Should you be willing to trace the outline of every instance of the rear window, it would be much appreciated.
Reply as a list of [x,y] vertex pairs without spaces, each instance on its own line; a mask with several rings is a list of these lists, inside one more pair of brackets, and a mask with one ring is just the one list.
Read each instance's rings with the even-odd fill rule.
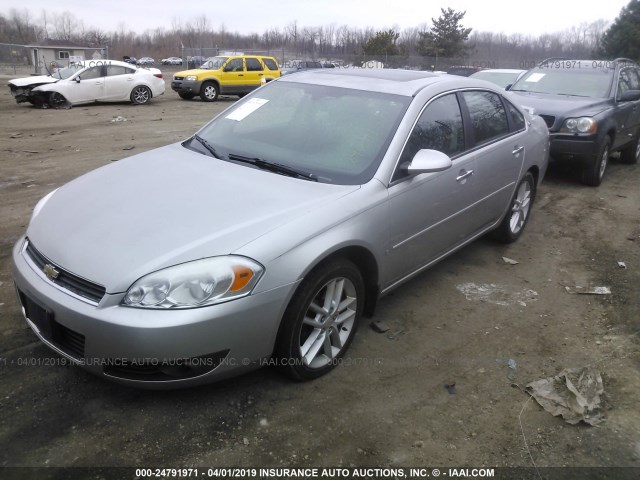
[[276,63],[273,59],[268,58],[264,58],[262,59],[266,67],[270,70],[278,70],[278,67]]

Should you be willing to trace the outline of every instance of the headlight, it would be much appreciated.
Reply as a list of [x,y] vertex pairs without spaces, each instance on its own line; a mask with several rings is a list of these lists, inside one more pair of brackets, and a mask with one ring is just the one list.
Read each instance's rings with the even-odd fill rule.
[[189,308],[211,305],[228,301],[248,295],[264,272],[264,268],[256,262],[247,258],[238,256],[223,256],[203,259],[182,264],[154,272],[139,279],[131,286],[124,297],[123,304],[130,307],[164,309]]
[[593,118],[589,117],[581,117],[577,118],[570,118],[565,121],[560,131],[564,133],[589,133],[591,134],[597,132],[597,126],[596,122]]
[[58,189],[56,189],[51,192],[38,201],[33,210],[32,217],[31,215],[31,220],[33,220],[40,212],[44,206],[57,190]]
[[190,76],[186,76],[185,79],[187,81],[195,81],[197,80],[197,76],[193,75],[188,75]]

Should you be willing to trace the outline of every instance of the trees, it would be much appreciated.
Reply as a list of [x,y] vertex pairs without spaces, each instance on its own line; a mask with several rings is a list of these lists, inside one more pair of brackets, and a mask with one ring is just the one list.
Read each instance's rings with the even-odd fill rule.
[[370,37],[362,46],[364,56],[364,60],[369,60],[374,59],[382,62],[386,65],[397,67],[401,62],[400,59],[405,57],[405,50],[403,45],[398,45],[397,40],[401,34],[392,29],[384,31],[377,31],[374,36]]
[[437,19],[432,19],[433,26],[431,30],[427,32],[420,32],[420,40],[418,41],[417,48],[419,54],[425,56],[459,57],[463,55],[469,48],[465,43],[468,39],[473,28],[464,28],[460,23],[466,13],[465,11],[457,12],[451,8],[441,9],[442,15]]
[[600,51],[605,57],[613,58],[620,57],[626,57],[634,59],[640,59],[640,0],[631,0],[627,6],[623,8],[619,15],[614,22],[602,37],[602,47]]

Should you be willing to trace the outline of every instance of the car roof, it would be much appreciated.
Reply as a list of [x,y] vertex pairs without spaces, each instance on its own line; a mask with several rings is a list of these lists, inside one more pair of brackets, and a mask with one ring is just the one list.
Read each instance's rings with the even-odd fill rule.
[[483,73],[513,73],[513,74],[525,72],[527,70],[521,69],[486,69],[478,72],[476,72],[472,75],[475,75]]
[[341,69],[328,69],[304,71],[282,77],[277,81],[325,85],[395,94],[406,96],[413,96],[426,87],[433,85],[440,84],[453,88],[475,87],[479,88],[496,87],[486,81],[445,74],[436,74],[429,72],[397,69],[357,68]]

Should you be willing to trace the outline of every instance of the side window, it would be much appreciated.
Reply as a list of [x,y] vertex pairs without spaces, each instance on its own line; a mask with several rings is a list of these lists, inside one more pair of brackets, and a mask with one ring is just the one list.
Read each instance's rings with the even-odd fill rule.
[[247,71],[262,71],[263,69],[261,64],[258,59],[254,58],[247,58],[245,59],[246,63],[246,67]]
[[263,61],[266,67],[270,70],[278,70],[278,67],[276,63],[273,59],[267,58],[262,58]]
[[125,75],[123,74],[131,73],[131,69],[129,69],[123,66],[115,65],[111,65],[111,64],[107,66],[107,76],[111,77],[112,76]]
[[239,72],[243,71],[244,68],[243,63],[243,59],[241,58],[235,58],[237,59],[233,59],[228,62],[224,69],[225,72]]
[[499,95],[490,92],[482,91],[469,91],[462,92],[462,96],[469,112],[472,123],[471,127],[475,145],[479,145],[509,133],[509,128],[505,111]]
[[[455,94],[448,94],[432,101],[422,113],[408,139],[400,158],[399,166],[411,161],[417,152],[422,149],[431,149],[440,151],[448,155],[453,156],[464,151],[464,132],[460,108]],[[401,177],[404,173],[398,172],[396,176]]]
[[102,66],[95,66],[85,71],[80,74],[80,79],[83,80],[87,80],[99,78],[103,76],[102,73]]
[[511,131],[516,132],[525,129],[525,120],[521,112],[516,109],[510,102],[504,100],[507,109],[511,120]]

